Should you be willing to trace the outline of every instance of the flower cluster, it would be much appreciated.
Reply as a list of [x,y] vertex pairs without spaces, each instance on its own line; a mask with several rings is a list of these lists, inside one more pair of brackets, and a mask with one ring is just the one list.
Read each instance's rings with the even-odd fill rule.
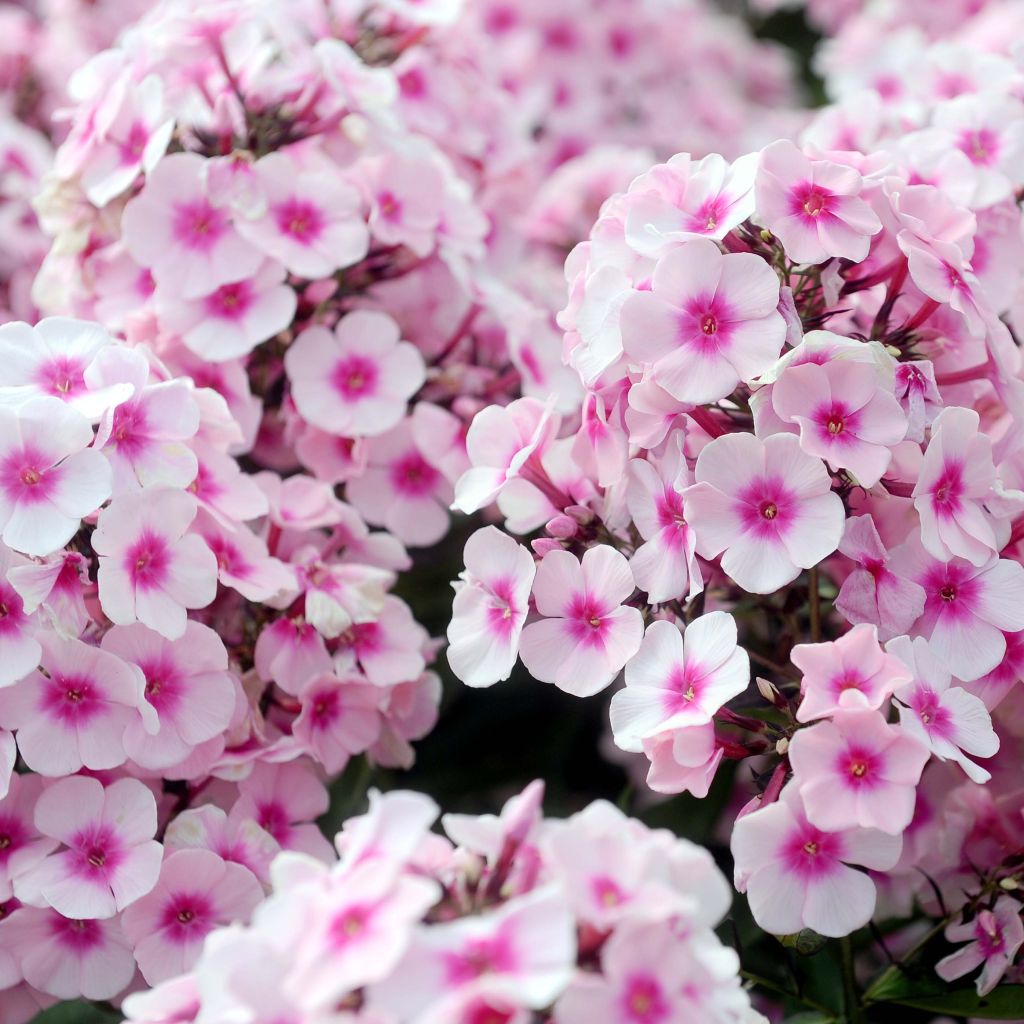
[[135,1024],[245,1019],[378,1024],[521,1024],[542,1018],[558,1024],[580,1024],[597,1020],[628,1024],[695,1019],[731,1024],[764,1023],[739,983],[737,958],[711,931],[730,906],[729,884],[705,851],[664,831],[649,829],[605,802],[594,803],[568,819],[544,819],[539,809],[544,787],[536,782],[506,804],[500,816],[444,815],[446,838],[429,831],[439,811],[431,799],[413,792],[372,793],[369,813],[349,820],[335,840],[340,857],[328,866],[297,853],[283,853],[272,863],[273,894],[255,909],[250,927],[234,926],[212,932],[193,970],[151,991],[125,999],[125,1015]]
[[[566,261],[565,358],[586,389],[579,412],[567,417],[529,397],[479,413],[466,436],[470,468],[455,485],[455,505],[466,513],[496,505],[508,534],[491,525],[470,538],[455,600],[448,661],[467,685],[487,686],[509,677],[518,656],[531,676],[582,698],[604,690],[623,673],[609,708],[615,745],[645,758],[652,790],[706,795],[723,759],[754,759],[756,784],[731,833],[736,879],[760,925],[770,932],[844,936],[871,921],[882,886],[890,912],[911,915],[911,898],[951,925],[949,939],[976,941],[938,968],[948,979],[985,963],[978,990],[993,988],[1020,947],[1020,686],[1024,632],[1024,497],[1019,433],[1024,422],[1024,376],[1018,343],[1022,269],[1020,68],[990,54],[951,97],[937,87],[891,109],[870,134],[846,132],[857,106],[827,108],[808,129],[803,146],[783,139],[735,160],[681,154],[651,168],[606,202],[590,235]],[[943,50],[928,54],[934,64],[974,65]],[[509,535],[543,530],[527,549]]]

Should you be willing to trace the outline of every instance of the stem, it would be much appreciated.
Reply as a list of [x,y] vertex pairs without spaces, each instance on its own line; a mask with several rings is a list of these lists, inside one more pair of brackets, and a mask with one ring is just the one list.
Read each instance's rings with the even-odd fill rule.
[[711,414],[710,410],[697,406],[687,413],[701,428],[713,438],[721,437],[729,431]]
[[844,1008],[847,1024],[865,1024],[865,1019],[859,998],[855,973],[852,943],[849,935],[840,939],[840,947]]
[[809,611],[811,642],[817,643],[821,641],[821,622],[819,588],[819,572],[817,566],[810,568],[808,578],[809,600]]
[[942,386],[957,384],[987,377],[994,368],[993,362],[990,357],[985,363],[966,368],[961,370],[942,374],[936,374],[935,380],[937,385]]

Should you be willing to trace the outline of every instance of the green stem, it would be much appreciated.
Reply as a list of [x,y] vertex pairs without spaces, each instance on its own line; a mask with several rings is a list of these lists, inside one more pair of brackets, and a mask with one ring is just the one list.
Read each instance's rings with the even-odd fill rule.
[[854,960],[851,938],[847,936],[840,939],[840,948],[844,1009],[847,1024],[865,1024],[865,1019],[860,1002],[854,968]]

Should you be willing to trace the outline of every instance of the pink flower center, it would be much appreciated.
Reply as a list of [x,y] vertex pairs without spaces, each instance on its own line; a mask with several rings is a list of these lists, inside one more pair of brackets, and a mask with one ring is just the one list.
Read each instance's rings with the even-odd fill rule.
[[334,370],[332,378],[335,389],[346,399],[355,399],[367,396],[375,391],[379,375],[377,363],[364,357],[353,355],[339,361]]
[[592,886],[595,902],[604,907],[611,908],[620,905],[626,901],[626,895],[618,884],[612,879],[606,876],[599,876],[593,879]]
[[145,530],[136,542],[130,546],[125,557],[125,567],[134,585],[141,588],[151,588],[160,586],[167,574],[170,564],[170,547],[165,538]]
[[960,136],[959,147],[975,165],[984,166],[990,166],[996,162],[999,151],[999,137],[992,129],[983,128],[975,131],[966,131]]
[[840,770],[848,785],[858,789],[873,786],[879,781],[878,775],[880,766],[876,755],[871,751],[855,747],[849,747],[840,754]]
[[104,944],[104,938],[100,921],[90,920],[66,919],[55,914],[49,924],[54,937],[60,945],[81,952],[89,950]]
[[718,319],[713,315],[709,313],[702,316],[700,323],[701,331],[706,335],[712,335],[718,332]]
[[435,488],[439,479],[439,472],[415,451],[408,454],[393,464],[391,474],[393,485],[400,495],[419,497],[430,494]]
[[213,919],[213,907],[208,897],[199,893],[183,893],[179,892],[172,895],[163,906],[160,923],[166,937],[178,943],[194,942],[211,930],[215,923]]
[[173,231],[176,238],[188,249],[204,252],[210,251],[228,228],[226,218],[206,200],[202,199],[194,202],[182,204],[176,207],[173,225]]
[[776,503],[772,501],[762,501],[758,507],[759,516],[768,521],[774,520],[778,514],[778,507]]
[[126,139],[119,147],[120,151],[121,165],[128,166],[137,163],[141,158],[149,139],[149,134],[145,124],[135,120],[132,124]]
[[370,915],[367,908],[360,906],[354,906],[345,909],[332,920],[329,929],[330,942],[337,948],[343,947],[354,941],[366,931]]
[[40,365],[36,374],[36,381],[45,390],[58,398],[78,393],[84,389],[84,367],[81,361],[65,356],[59,356]]
[[402,205],[399,199],[391,191],[386,191],[379,194],[378,199],[378,206],[380,211],[380,215],[386,220],[393,221],[398,219],[401,215]]
[[835,834],[825,833],[806,822],[799,822],[786,841],[782,850],[783,858],[788,870],[804,880],[820,878],[828,875],[835,869],[838,859],[840,839]]
[[240,319],[252,304],[252,290],[251,283],[247,281],[240,281],[221,286],[205,300],[207,311],[213,316],[230,320]]
[[85,677],[66,676],[54,672],[41,696],[42,707],[64,725],[70,727],[85,723],[102,711],[105,703],[93,680]]
[[324,227],[324,219],[320,210],[310,202],[292,199],[276,207],[275,213],[279,231],[304,244],[310,244],[320,236]]
[[656,978],[650,975],[639,974],[629,978],[624,992],[623,1007],[627,1020],[644,1024],[655,1024],[671,1016],[671,1010],[664,996],[662,986]]

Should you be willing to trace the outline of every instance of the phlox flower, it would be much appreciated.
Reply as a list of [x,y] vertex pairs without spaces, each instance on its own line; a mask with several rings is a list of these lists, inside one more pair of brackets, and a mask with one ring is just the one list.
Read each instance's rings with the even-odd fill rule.
[[300,617],[284,616],[267,624],[257,638],[254,653],[255,667],[261,679],[274,682],[289,694],[296,695],[312,676],[330,672],[332,662],[323,638],[314,626]]
[[510,900],[488,913],[418,929],[403,959],[396,965],[394,976],[371,993],[370,1003],[404,1018],[417,1015],[437,999],[461,989],[538,1009],[550,1005],[565,987],[575,970],[576,942],[574,921],[563,892],[558,886],[545,886]]
[[394,581],[395,573],[362,563],[325,562],[314,548],[303,548],[295,553],[300,587],[305,591],[305,618],[324,638],[336,638],[353,624],[373,620],[383,607],[386,590]]
[[[77,552],[65,550],[40,562],[35,561],[13,566],[8,572],[8,581],[13,587],[26,615],[41,613],[38,618],[63,636],[79,637],[92,619],[85,603],[85,589],[89,584],[87,559]],[[13,607],[9,606],[8,615],[17,615]],[[15,637],[11,636],[12,651],[17,650],[13,645]],[[0,583],[0,592],[5,588]]]
[[877,626],[880,639],[885,640],[907,632],[924,610],[925,592],[917,583],[899,576],[888,566],[889,554],[870,515],[850,517],[847,521],[838,551],[857,564],[843,582],[835,601],[835,608],[852,623],[866,623]]
[[651,763],[646,780],[650,789],[655,792],[669,794],[688,792],[701,799],[708,794],[725,750],[717,743],[714,723],[709,721],[662,730],[641,741],[642,750]]
[[205,177],[206,160],[197,153],[176,153],[163,158],[148,176],[143,190],[126,205],[121,223],[124,241],[129,253],[142,266],[150,269],[159,287],[188,299],[207,295],[221,285],[250,278],[256,273],[264,255],[237,232],[228,209],[214,205],[208,193]]
[[826,460],[833,469],[847,468],[864,488],[873,487],[887,470],[892,458],[891,448],[905,437],[907,426],[906,418],[895,396],[885,388],[873,366],[848,360],[834,360],[821,365],[806,363],[788,366],[773,384],[771,400],[775,411],[784,422],[793,423],[799,427],[801,446],[806,452]]
[[1017,562],[992,556],[982,566],[975,566],[961,558],[939,561],[930,556],[917,537],[912,536],[891,554],[893,570],[922,587],[925,592],[924,612],[911,628],[911,634],[925,636],[935,654],[954,676],[967,682],[977,679],[994,669],[1004,657],[1007,647],[1005,633],[1016,633],[1024,629],[1024,568]]
[[190,968],[199,956],[204,939],[216,927],[235,921],[244,921],[264,896],[262,886],[250,871],[238,864],[226,862],[210,851],[199,849],[182,849],[169,854],[163,862],[155,887],[125,910],[121,917],[124,931],[133,945],[135,958],[146,981],[154,985]]
[[202,509],[193,525],[193,532],[203,540],[216,559],[218,570],[218,580],[223,586],[232,588],[249,601],[277,603],[287,594],[293,594],[299,589],[294,568],[269,554],[265,542],[243,524],[236,524],[232,530]]
[[0,406],[0,535],[7,546],[28,555],[44,556],[62,547],[78,530],[81,519],[95,511],[111,494],[111,470],[103,456],[92,447],[93,432],[89,422],[76,410],[55,398],[38,396],[15,408]]
[[717,401],[730,395],[738,383],[758,377],[777,359],[787,332],[785,322],[778,310],[779,279],[766,262],[751,253],[722,253],[715,243],[701,239],[684,243],[659,259],[653,271],[650,290],[634,292],[623,304],[620,315],[623,348],[631,359],[652,366],[653,381],[680,402],[699,404]]
[[464,553],[465,568],[455,586],[452,616],[447,632],[449,644],[447,655],[453,671],[460,680],[470,686],[487,686],[509,677],[518,655],[520,638],[529,608],[529,599],[536,572],[535,562],[529,550],[495,527],[489,526],[475,532],[467,541]]
[[985,758],[994,756],[999,748],[999,739],[992,726],[991,718],[981,698],[959,686],[953,686],[949,671],[934,654],[925,639],[900,636],[889,642],[885,649],[906,664],[912,677],[897,687],[895,693],[902,727],[925,743],[938,759],[956,761],[972,781],[980,784],[988,781],[990,773],[972,761],[967,754]]
[[755,193],[758,218],[782,243],[788,257],[797,264],[819,264],[835,256],[861,263],[868,254],[871,238],[883,228],[878,217],[860,195],[863,185],[861,175],[851,167],[824,160],[811,160],[789,140],[778,140],[762,150],[755,182]]
[[792,662],[804,674],[801,683],[801,699],[796,718],[803,723],[823,718],[843,709],[880,709],[896,688],[909,682],[911,677],[904,663],[892,654],[885,653],[879,645],[877,629],[872,625],[860,624],[833,642],[795,645],[790,655]]
[[818,827],[835,832],[855,827],[876,829],[891,835],[899,835],[910,824],[914,811],[917,784],[930,754],[928,747],[908,730],[889,724],[877,710],[837,710],[833,718],[797,732],[790,741],[789,754],[794,773],[794,784],[798,787],[809,820]]
[[430,159],[406,157],[391,153],[367,168],[367,179],[364,185],[370,201],[369,227],[375,240],[385,245],[404,245],[422,258],[433,250],[443,211],[445,184],[443,174]]
[[321,326],[307,327],[286,351],[285,365],[296,407],[304,419],[329,433],[346,437],[378,435],[390,430],[402,419],[408,401],[424,382],[425,370],[422,356],[413,344],[400,340],[399,325],[387,314],[372,310],[354,310],[343,317],[332,332]]
[[416,621],[409,607],[399,599],[389,594],[385,599],[380,611],[373,621],[355,624],[339,636],[334,656],[335,667],[340,671],[358,668],[371,684],[381,687],[388,687],[419,677],[426,667],[424,653],[429,643],[429,634]]
[[238,218],[235,223],[239,233],[263,253],[282,263],[289,272],[310,279],[325,277],[362,259],[368,253],[369,237],[362,211],[362,201],[355,187],[341,179],[333,167],[301,169],[287,153],[274,152],[260,158],[253,167],[254,185],[264,203],[259,216]]
[[972,941],[936,963],[936,973],[946,981],[952,981],[975,970],[980,965],[984,965],[975,983],[979,996],[985,996],[994,989],[1012,963],[1018,951],[1024,943],[1024,921],[1021,916],[1020,904],[1010,896],[1000,895],[992,909],[981,909],[972,921],[947,926],[944,937],[950,942]]
[[942,399],[936,382],[933,364],[926,360],[913,360],[898,363],[895,369],[895,393],[907,417],[907,439],[919,443],[924,440],[925,431],[942,407]]
[[783,433],[760,440],[749,434],[729,434],[716,439],[702,449],[695,466],[695,483],[684,492],[689,521],[696,533],[698,553],[707,559],[722,555],[722,570],[740,586],[753,593],[771,593],[795,579],[803,568],[810,568],[836,550],[842,535],[845,516],[842,500],[831,491],[831,481],[823,463],[802,450],[797,437]]
[[180,763],[200,745],[220,737],[232,720],[236,704],[236,685],[228,670],[228,655],[223,643],[213,630],[199,623],[188,621],[181,639],[171,641],[141,624],[113,627],[102,637],[101,648],[138,667],[145,679],[144,696],[155,712],[158,726],[155,732],[144,730],[142,719],[129,723],[123,738],[125,751],[134,763],[145,769],[158,771]]
[[139,670],[112,654],[77,640],[48,633],[39,635],[42,648],[41,670],[32,673],[15,685],[0,691],[0,725],[16,731],[19,751],[29,768],[46,776],[66,776],[84,767],[99,771],[123,764],[127,758],[123,739],[128,727],[140,719],[146,731],[155,731],[157,724],[154,711],[145,699],[143,678]]
[[38,908],[25,905],[0,924],[0,946],[7,946],[15,952],[21,974],[30,985],[49,996],[64,999],[108,1000],[115,997],[128,986],[135,974],[135,964],[130,943],[124,934],[119,919],[69,918],[48,907]]
[[297,304],[296,291],[286,285],[284,267],[268,260],[253,276],[221,285],[206,295],[187,300],[173,293],[166,294],[162,288],[157,294],[157,308],[161,324],[178,334],[191,351],[206,360],[220,362],[248,355],[258,345],[285,330],[293,320]]
[[631,519],[644,541],[629,560],[637,586],[646,592],[651,603],[661,603],[685,596],[691,599],[703,590],[703,578],[695,554],[696,534],[687,521],[682,492],[693,480],[680,444],[670,446],[658,462],[633,458],[629,463],[626,500]]
[[35,635],[38,622],[25,608],[24,599],[10,581],[9,574],[23,564],[30,564],[27,559],[22,559],[0,542],[0,628],[0,643],[3,647],[4,656],[0,661],[0,689],[17,682],[38,666],[41,654],[41,647]]
[[533,587],[533,595],[537,610],[544,618],[525,627],[520,642],[520,655],[525,666],[537,680],[553,683],[561,689],[576,696],[590,696],[605,688],[640,647],[643,635],[643,620],[639,609],[623,605],[634,591],[634,581],[626,558],[612,547],[601,545],[586,550],[581,561],[565,550],[550,551],[539,564]]
[[145,895],[155,886],[163,854],[162,846],[154,838],[157,827],[157,810],[154,796],[144,784],[132,778],[118,779],[106,787],[97,779],[85,776],[74,776],[57,781],[41,793],[35,806],[35,825],[42,834],[60,841],[67,848],[51,854],[37,866],[16,879],[15,894],[25,903],[51,907],[66,917],[78,919],[110,918]]
[[37,775],[16,773],[11,776],[8,790],[0,800],[0,905],[12,898],[15,884],[20,876],[31,871],[60,844],[58,840],[41,834],[34,821],[36,803],[42,790],[42,779]]
[[921,540],[926,550],[935,558],[944,561],[954,557],[964,558],[976,566],[984,565],[1000,548],[984,505],[996,482],[991,439],[979,430],[980,417],[974,409],[947,407],[936,417],[913,492],[914,503],[921,520]]
[[643,741],[680,727],[706,724],[723,705],[746,688],[751,677],[747,653],[737,645],[736,619],[724,611],[716,611],[696,618],[682,631],[671,621],[661,620],[649,624],[638,652],[628,661],[625,672],[625,688],[614,694],[611,703],[611,725],[616,744],[625,750],[640,751]]
[[875,911],[876,887],[868,875],[849,866],[854,863],[880,872],[894,867],[902,851],[902,838],[876,830],[856,827],[825,831],[809,822],[798,788],[791,783],[784,788],[780,800],[740,817],[734,827],[731,841],[737,890],[746,893],[756,923],[776,935],[793,934],[807,927],[830,938],[844,936],[867,924]]
[[314,757],[332,775],[341,772],[351,757],[367,750],[380,735],[381,717],[378,710],[380,690],[357,676],[342,678],[329,674],[310,679],[299,694],[301,710],[292,727],[293,738],[300,749]]
[[99,556],[98,583],[101,606],[109,618],[120,626],[139,621],[172,641],[182,637],[186,629],[186,609],[207,607],[214,599],[217,587],[217,560],[201,538],[187,533],[198,509],[195,501],[188,493],[168,488],[152,488],[119,497],[101,513],[91,543]]
[[274,838],[243,812],[245,807],[234,806],[229,814],[211,803],[180,812],[168,824],[163,837],[165,851],[194,848],[210,850],[226,861],[240,864],[248,869],[265,885],[269,883],[269,868],[280,847]]

